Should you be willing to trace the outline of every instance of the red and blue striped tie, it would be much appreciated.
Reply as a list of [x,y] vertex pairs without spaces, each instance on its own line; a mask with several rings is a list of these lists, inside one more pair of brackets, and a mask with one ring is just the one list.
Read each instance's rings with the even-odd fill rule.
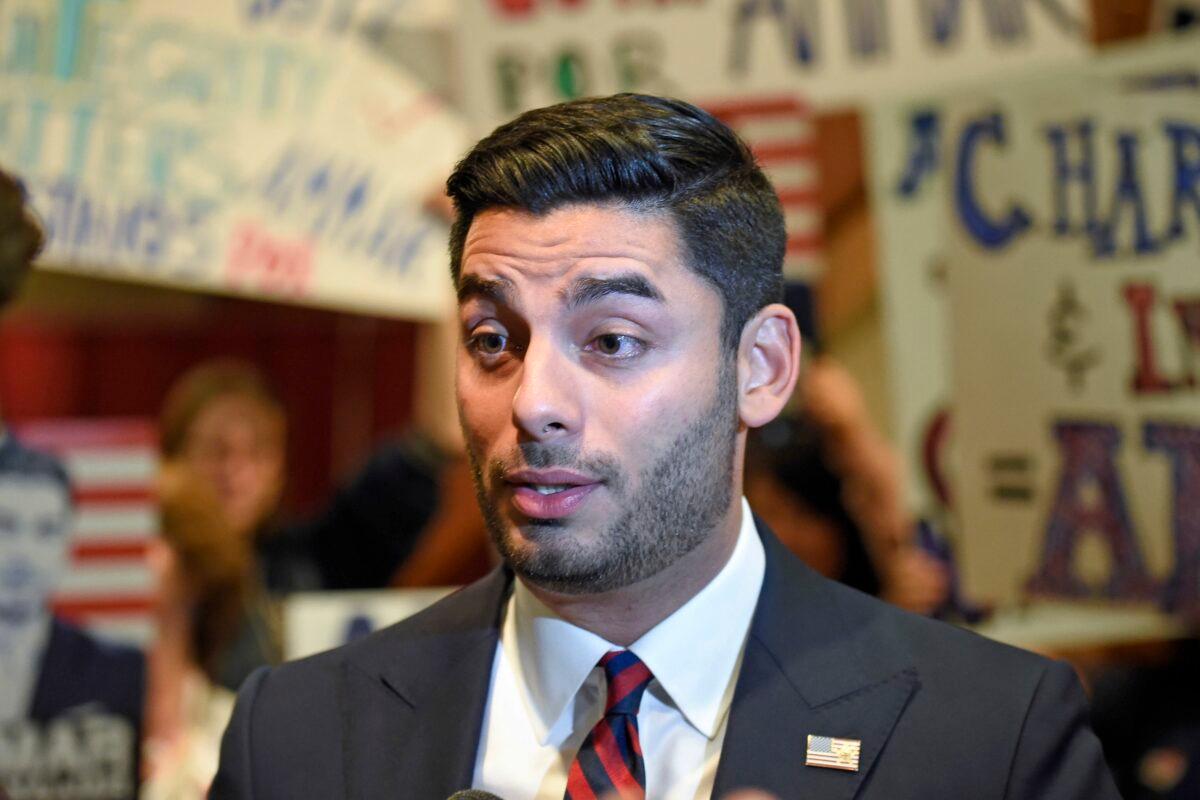
[[604,668],[607,685],[607,697],[605,714],[588,735],[570,767],[564,800],[597,800],[607,794],[625,800],[645,800],[645,769],[638,733],[637,714],[643,694],[653,676],[648,668],[629,650],[608,652],[599,663]]

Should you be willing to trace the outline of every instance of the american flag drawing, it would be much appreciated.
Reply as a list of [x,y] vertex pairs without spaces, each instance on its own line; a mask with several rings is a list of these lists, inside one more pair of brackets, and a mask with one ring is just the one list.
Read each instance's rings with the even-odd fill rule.
[[708,111],[735,130],[748,144],[775,187],[784,211],[787,236],[784,276],[787,281],[811,281],[817,276],[820,265],[819,257],[822,246],[822,216],[818,191],[819,179],[816,149],[816,132],[811,108],[798,97],[791,95],[753,97],[702,103]]
[[853,739],[841,739],[827,736],[807,735],[806,766],[821,767],[858,772],[861,747],[861,741]]
[[51,602],[55,613],[86,628],[132,644],[146,644],[153,630],[150,617],[152,584],[146,561],[147,546],[159,527],[154,493],[157,468],[157,431],[152,421],[137,419],[72,419],[40,421],[16,426],[16,436],[29,447],[54,455],[64,464],[72,483],[75,511],[69,564],[64,578]]

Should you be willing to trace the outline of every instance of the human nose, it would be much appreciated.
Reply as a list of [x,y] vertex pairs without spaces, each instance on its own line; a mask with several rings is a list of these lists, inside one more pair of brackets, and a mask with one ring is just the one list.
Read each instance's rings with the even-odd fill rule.
[[534,342],[530,343],[524,355],[520,382],[513,399],[513,418],[516,426],[523,436],[536,441],[560,440],[577,434],[581,423],[580,407],[570,375],[569,361],[548,341]]

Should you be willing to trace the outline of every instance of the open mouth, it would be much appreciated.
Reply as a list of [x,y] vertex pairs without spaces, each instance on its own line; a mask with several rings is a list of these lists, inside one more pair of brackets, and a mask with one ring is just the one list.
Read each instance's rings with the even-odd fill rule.
[[532,489],[542,495],[552,495],[570,489],[575,487],[569,484],[550,485],[538,484],[527,484],[528,488]]
[[519,513],[529,518],[540,519],[562,518],[573,514],[602,483],[583,475],[561,470],[546,471],[522,470],[505,475],[505,480],[513,488],[512,504]]

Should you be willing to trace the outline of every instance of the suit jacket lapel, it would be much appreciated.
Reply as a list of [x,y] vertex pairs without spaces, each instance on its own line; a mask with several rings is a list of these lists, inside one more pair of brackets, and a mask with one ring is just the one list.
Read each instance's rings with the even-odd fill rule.
[[508,591],[510,575],[499,569],[482,581],[464,589],[429,611],[381,633],[370,647],[349,647],[343,673],[344,708],[350,710],[342,721],[346,794],[347,798],[404,797],[440,798],[470,787],[496,648],[500,613]]
[[[848,800],[857,794],[919,681],[905,646],[878,623],[871,600],[819,578],[784,549],[761,521],[757,521],[767,553],[766,572],[731,708],[713,795],[714,799],[738,787],[758,786],[784,797],[807,796]],[[346,797],[446,797],[471,785],[497,642],[500,616],[512,577],[508,572],[499,570],[426,612],[347,648],[342,679],[348,713],[342,721]],[[804,766],[808,734],[858,739],[863,743],[858,773]]]
[[[740,787],[759,787],[786,797],[852,798],[857,794],[919,681],[906,646],[878,622],[873,602],[859,594],[821,579],[782,547],[761,521],[757,521],[767,553],[766,572],[730,712],[713,798]],[[806,739],[809,734],[861,740],[862,749],[857,773],[805,766]]]

